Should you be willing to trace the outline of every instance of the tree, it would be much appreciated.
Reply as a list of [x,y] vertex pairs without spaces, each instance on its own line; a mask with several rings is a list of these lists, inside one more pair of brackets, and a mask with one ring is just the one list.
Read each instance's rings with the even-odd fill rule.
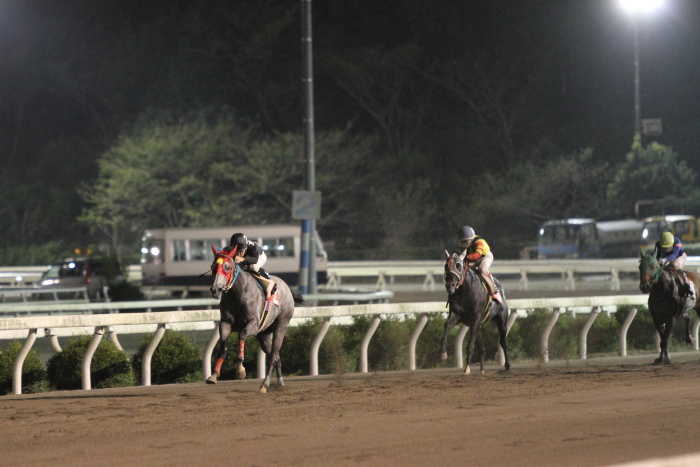
[[652,143],[645,147],[640,145],[636,146],[626,156],[625,161],[621,164],[607,188],[607,204],[609,212],[623,217],[631,215],[638,201],[647,200],[653,200],[656,204],[669,209],[682,211],[686,209],[700,207],[700,190],[697,185],[698,175],[669,147],[656,143]]
[[488,172],[474,180],[472,189],[462,197],[459,203],[450,209],[455,219],[462,219],[464,223],[474,226],[478,233],[490,238],[499,238],[498,245],[502,257],[518,257],[519,250],[535,239],[537,227],[544,221],[555,218],[582,217],[604,217],[605,189],[608,182],[608,165],[595,162],[591,148],[568,155],[555,154],[547,155],[545,150],[540,150],[501,172]]
[[[131,245],[145,228],[215,226],[249,223],[256,224],[291,222],[292,191],[301,188],[304,182],[303,135],[288,133],[252,141],[252,129],[239,127],[230,116],[207,117],[204,112],[187,119],[176,119],[162,115],[155,119],[146,115],[99,159],[99,175],[95,183],[82,191],[87,207],[80,219],[95,232],[101,232],[118,253],[121,244]],[[359,222],[362,210],[357,208],[363,202],[374,143],[372,139],[349,135],[348,129],[318,133],[316,140],[317,188],[324,193],[321,227],[333,224],[343,226]]]

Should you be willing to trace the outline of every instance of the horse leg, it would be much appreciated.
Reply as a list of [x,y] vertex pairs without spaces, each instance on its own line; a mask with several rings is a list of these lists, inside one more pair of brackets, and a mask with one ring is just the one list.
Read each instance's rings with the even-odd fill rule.
[[507,372],[510,367],[509,359],[508,354],[508,348],[506,336],[507,332],[507,323],[503,316],[499,313],[496,318],[496,323],[499,334],[499,341],[500,345],[503,350],[505,359],[505,368]]
[[270,386],[270,384],[273,367],[276,371],[279,386],[284,386],[284,382],[282,374],[281,360],[279,353],[286,329],[286,325],[284,328],[275,330],[271,335],[271,343],[268,354],[270,360],[267,373],[259,391],[265,394]]
[[691,335],[690,329],[691,321],[689,314],[687,314],[683,316],[683,320],[685,321],[686,332],[685,330],[685,342],[691,345],[695,342],[694,341]]
[[667,350],[669,337],[671,333],[673,325],[673,320],[665,322],[659,326],[657,326],[657,330],[660,336],[660,349],[661,347],[659,358],[654,361],[654,364],[670,364],[671,362]]
[[464,375],[469,375],[471,371],[470,368],[471,360],[474,352],[476,337],[476,333],[478,333],[478,325],[473,326],[475,327],[470,327],[469,334],[469,338],[467,346],[467,350],[466,363],[464,373]]
[[485,373],[484,367],[484,363],[485,347],[483,343],[481,328],[481,327],[477,325],[477,343],[479,351],[480,363],[480,373],[483,374]]
[[441,360],[447,360],[448,357],[446,349],[446,344],[448,335],[450,328],[457,324],[458,320],[458,316],[456,313],[450,312],[444,326],[444,330],[442,338],[440,343],[440,347],[439,351]]
[[227,355],[228,340],[231,332],[231,324],[221,321],[219,325],[220,340],[219,341],[219,353],[215,368],[211,375],[206,381],[207,384],[215,384],[220,376],[221,372],[221,369]]

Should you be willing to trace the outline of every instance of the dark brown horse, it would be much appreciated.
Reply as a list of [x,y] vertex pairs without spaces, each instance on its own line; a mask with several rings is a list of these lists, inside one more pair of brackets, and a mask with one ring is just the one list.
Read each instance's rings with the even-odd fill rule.
[[243,366],[245,342],[246,338],[252,335],[256,337],[269,361],[269,368],[259,392],[265,393],[269,387],[273,368],[277,371],[278,385],[284,385],[279,352],[288,325],[293,315],[295,303],[300,303],[304,300],[301,295],[292,291],[284,281],[275,276],[270,276],[277,284],[277,292],[279,304],[270,304],[268,311],[264,312],[266,303],[265,292],[251,273],[245,271],[234,260],[236,251],[235,246],[232,251],[218,250],[212,246],[215,258],[212,264],[212,279],[211,294],[216,299],[220,299],[220,321],[219,325],[220,339],[219,355],[213,372],[206,382],[210,384],[216,383],[227,354],[228,340],[231,332],[238,332],[238,351],[236,363],[236,375],[239,380],[245,378],[245,370]]
[[640,266],[640,290],[644,293],[649,293],[648,306],[655,327],[660,337],[660,356],[655,360],[654,364],[669,364],[670,360],[667,351],[669,338],[676,320],[681,316],[686,322],[685,341],[691,345],[693,341],[690,332],[690,312],[693,308],[697,311],[700,307],[700,302],[697,297],[700,289],[700,278],[694,272],[686,272],[687,279],[691,283],[694,290],[694,298],[687,297],[681,290],[677,280],[669,269],[661,266],[654,255],[641,253]]
[[448,294],[449,315],[445,325],[440,347],[441,359],[447,359],[446,342],[449,329],[456,324],[461,323],[469,327],[469,337],[467,349],[467,359],[464,374],[470,374],[470,365],[476,343],[480,352],[480,372],[484,372],[484,349],[481,333],[481,323],[491,320],[495,322],[499,333],[499,341],[505,356],[505,369],[509,370],[508,348],[506,339],[509,311],[504,292],[500,283],[494,277],[494,282],[501,296],[503,304],[491,299],[478,273],[456,253],[450,254],[445,250],[446,261],[445,272],[445,283]]

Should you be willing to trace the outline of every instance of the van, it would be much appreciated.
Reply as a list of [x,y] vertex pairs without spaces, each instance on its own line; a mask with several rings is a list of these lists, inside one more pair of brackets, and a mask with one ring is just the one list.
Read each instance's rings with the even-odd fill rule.
[[65,258],[60,262],[51,264],[49,269],[43,274],[38,286],[43,289],[54,288],[86,288],[90,300],[99,300],[105,298],[105,289],[108,284],[106,266],[105,261],[99,258],[83,257],[73,257],[69,258]]

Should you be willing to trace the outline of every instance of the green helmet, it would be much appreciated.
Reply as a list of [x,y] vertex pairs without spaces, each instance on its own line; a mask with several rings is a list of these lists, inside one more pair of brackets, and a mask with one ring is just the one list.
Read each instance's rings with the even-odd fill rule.
[[660,246],[663,248],[668,248],[673,246],[674,242],[674,236],[671,232],[667,231],[663,232],[660,238]]

